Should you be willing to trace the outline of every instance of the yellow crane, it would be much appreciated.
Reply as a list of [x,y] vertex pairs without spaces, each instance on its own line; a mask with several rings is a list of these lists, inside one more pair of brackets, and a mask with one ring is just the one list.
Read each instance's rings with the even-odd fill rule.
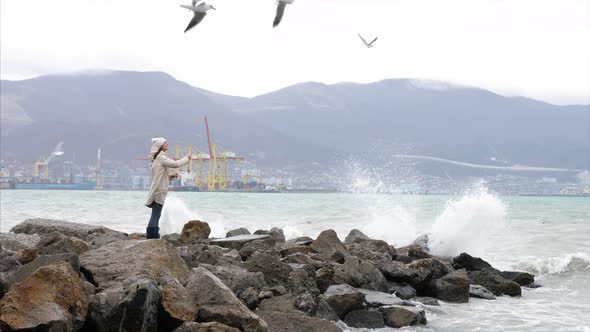
[[38,178],[40,177],[46,179],[49,177],[48,170],[48,164],[55,156],[59,156],[64,154],[63,149],[63,142],[59,142],[54,149],[54,151],[42,161],[38,161],[34,163],[33,170],[33,177]]

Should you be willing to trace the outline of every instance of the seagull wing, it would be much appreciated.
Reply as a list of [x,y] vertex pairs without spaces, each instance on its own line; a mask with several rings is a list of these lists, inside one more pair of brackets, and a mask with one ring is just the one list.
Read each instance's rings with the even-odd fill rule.
[[273,22],[273,27],[274,27],[278,26],[282,19],[287,3],[285,2],[279,1],[277,7],[276,15]]
[[359,34],[358,35],[359,37],[365,45],[368,45],[367,41]]
[[206,12],[195,12],[193,18],[192,18],[184,32],[186,33],[186,32],[194,27],[203,20],[203,19],[206,15]]
[[368,45],[372,45],[378,38],[379,37],[375,37],[375,39],[371,41]]

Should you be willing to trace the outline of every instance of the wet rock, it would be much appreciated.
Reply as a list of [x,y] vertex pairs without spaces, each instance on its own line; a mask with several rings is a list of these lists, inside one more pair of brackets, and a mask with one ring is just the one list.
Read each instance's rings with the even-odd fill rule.
[[40,236],[36,234],[26,234],[14,233],[0,233],[0,247],[6,250],[15,252],[21,249],[34,249],[36,244],[39,240]]
[[126,237],[125,233],[118,232],[105,227],[57,220],[41,219],[28,219],[23,222],[15,226],[10,231],[14,233],[31,234],[37,234],[41,235],[54,232],[58,232],[68,236],[75,237],[88,242],[90,236],[97,234],[118,233],[121,235]]
[[37,254],[35,250],[33,249],[21,249],[16,253],[15,257],[21,265],[27,264],[31,262],[36,258],[37,258]]
[[429,284],[431,280],[440,278],[449,272],[445,264],[434,258],[426,258],[413,261],[413,262],[406,265],[407,268],[415,272],[415,277],[409,282],[416,290],[419,295],[430,295]]
[[78,238],[64,235],[58,232],[50,232],[52,233],[43,234],[36,246],[35,250],[41,255],[64,253],[74,253],[79,255],[93,248],[86,242]]
[[146,278],[132,276],[124,281],[122,284],[118,284],[91,297],[88,321],[85,326],[86,329],[100,332],[117,331],[158,331],[158,308],[162,299],[162,293],[153,280]]
[[470,297],[478,298],[482,299],[491,300],[495,300],[496,296],[491,292],[484,287],[483,286],[475,285],[470,285],[469,292]]
[[265,235],[270,235],[277,244],[281,244],[285,242],[285,236],[283,230],[275,227],[272,227],[270,231],[266,231],[260,230],[255,231],[254,234],[258,235],[267,234]]
[[452,271],[441,278],[435,280],[433,285],[434,293],[438,299],[449,302],[460,303],[465,303],[469,301],[470,287],[469,288],[470,282],[467,273],[464,269]]
[[295,253],[285,257],[282,261],[285,263],[301,264],[310,265],[314,267],[315,269],[319,269],[327,265],[327,263],[319,260],[316,260],[307,255],[300,253]]
[[62,253],[64,254],[47,255],[40,256],[31,262],[27,264],[20,266],[5,277],[6,284],[9,288],[13,284],[18,283],[24,280],[34,273],[38,268],[45,266],[55,263],[60,262],[66,262],[70,264],[73,270],[77,273],[80,271],[80,262],[78,256],[74,254],[66,253]]
[[471,284],[480,285],[484,287],[497,296],[503,295],[516,296],[521,296],[521,289],[520,285],[513,281],[506,279],[491,269],[485,268],[480,271],[472,271],[468,273],[470,280]]
[[334,311],[340,318],[344,318],[347,313],[354,310],[362,309],[365,299],[365,295],[359,290],[355,289],[349,285],[344,284],[340,285],[331,285],[321,297],[323,299],[331,306]]
[[349,244],[362,242],[368,240],[370,240],[370,238],[359,230],[358,229],[354,229],[349,232],[345,239],[345,244]]
[[218,322],[208,322],[202,323],[190,322],[186,322],[173,331],[175,332],[240,332],[240,330],[226,325]]
[[405,306],[398,306],[394,306],[384,307],[380,309],[383,315],[384,321],[386,325],[391,327],[398,328],[408,326],[423,324],[427,324],[425,313],[423,309],[413,307]]
[[313,314],[313,316],[319,318],[335,322],[338,322],[340,319],[334,310],[323,298],[319,298],[317,302],[316,310]]
[[6,272],[11,271],[16,269],[21,265],[16,257],[17,256],[10,252],[4,251],[0,254],[0,273],[2,272]]
[[191,220],[184,224],[183,228],[180,235],[180,241],[185,244],[192,244],[195,240],[206,239],[210,236],[211,230],[208,223],[198,220]]
[[348,284],[354,287],[362,288],[384,292],[388,291],[388,287],[386,279],[376,267],[371,263],[367,261],[362,261],[358,258],[354,256],[350,256],[346,258],[345,263],[335,269],[334,276],[334,281],[339,284]]
[[183,284],[189,274],[187,266],[173,245],[164,240],[141,240],[139,241],[117,241],[83,253],[80,257],[81,264],[92,276],[99,289],[107,289],[119,283],[132,276],[143,276],[148,277],[160,283],[163,279],[164,274],[169,274]]
[[239,251],[246,243],[257,240],[265,239],[271,237],[268,235],[237,235],[237,236],[222,238],[224,239],[215,239],[210,241],[210,244],[220,246],[226,248],[235,249]]
[[239,250],[239,254],[242,260],[247,260],[250,256],[256,252],[261,252],[263,251],[268,252],[273,255],[279,255],[275,247],[275,240],[271,237],[267,237],[267,238],[259,240],[252,241],[247,243]]
[[374,308],[390,305],[399,304],[403,302],[403,300],[395,295],[396,294],[391,294],[387,293],[374,291],[363,289],[356,289],[365,295],[365,301],[368,306]]
[[230,231],[226,233],[226,238],[242,235],[249,235],[251,234],[248,229],[242,227],[242,228],[235,229]]
[[372,261],[375,266],[380,270],[383,275],[388,281],[400,283],[408,283],[412,280],[417,277],[417,273],[407,267],[404,263],[385,258],[377,261]]
[[421,235],[413,241],[413,244],[420,246],[428,252],[429,252],[429,238],[428,234],[423,234]]
[[307,246],[295,246],[287,248],[281,250],[280,252],[283,257],[285,257],[298,253],[309,255],[315,253],[315,252],[311,247]]
[[419,303],[426,305],[435,306],[440,306],[440,305],[437,299],[430,297],[414,297],[412,300]]
[[345,257],[349,255],[345,247],[342,243],[337,236],[336,232],[333,230],[326,230],[321,232],[318,236],[316,240],[311,243],[310,247],[315,251],[321,256],[328,260],[337,261],[332,258],[336,255]]
[[295,299],[292,295],[288,294],[283,296],[263,301],[256,312],[268,323],[268,332],[282,332],[286,331],[299,332],[319,331],[326,332],[341,332],[342,330],[333,323],[329,321],[315,317],[310,317],[306,315],[301,311],[295,308]]
[[395,294],[398,297],[402,299],[408,299],[412,298],[416,296],[416,290],[410,285],[406,284],[402,284],[394,282],[390,282],[389,285],[389,293]]
[[431,256],[425,248],[420,245],[414,244],[411,245],[399,248],[396,249],[398,255],[405,255],[410,257],[414,260],[424,259],[426,258],[430,258]]
[[410,263],[414,260],[413,258],[409,256],[404,254],[399,253],[392,259],[395,261],[402,262],[400,263],[406,264]]
[[478,257],[474,257],[466,253],[462,253],[452,259],[452,264],[455,269],[459,269],[463,268],[469,271],[479,271],[485,268],[491,268],[492,266],[488,263],[482,259]]
[[255,272],[261,272],[264,276],[266,284],[270,286],[285,285],[287,284],[292,268],[287,264],[282,262],[277,255],[273,255],[267,252],[256,252],[245,262],[245,266],[248,271]]
[[236,294],[239,299],[248,307],[248,309],[252,310],[256,309],[256,308],[258,304],[258,295],[259,297],[258,291],[255,289],[257,288],[249,287],[237,293]]
[[200,267],[193,270],[188,280],[186,287],[189,293],[198,309],[195,319],[198,322],[216,321],[241,330],[247,332],[253,331],[258,332],[262,332],[267,331],[267,324],[258,316],[250,311],[233,293],[228,287],[223,284],[219,278],[205,268]]
[[383,241],[377,240],[367,240],[360,243],[356,243],[350,244],[346,246],[348,251],[350,255],[355,256],[363,260],[379,261],[380,260],[391,260],[392,258],[389,245]]
[[503,271],[502,273],[501,271],[501,276],[507,279],[515,282],[521,286],[526,286],[534,283],[534,275],[530,274],[526,272],[508,271]]
[[86,319],[89,299],[81,279],[68,263],[58,262],[40,268],[20,283],[14,284],[0,301],[0,319],[15,330],[24,329],[45,329],[51,331],[72,331],[80,329]]
[[383,328],[385,327],[383,315],[380,311],[358,310],[353,310],[346,315],[343,321],[350,327],[359,328]]
[[204,264],[199,265],[205,268],[214,274],[228,287],[236,294],[241,292],[249,288],[253,288],[260,291],[265,285],[264,276],[262,272],[251,272],[244,268],[235,265],[215,266]]

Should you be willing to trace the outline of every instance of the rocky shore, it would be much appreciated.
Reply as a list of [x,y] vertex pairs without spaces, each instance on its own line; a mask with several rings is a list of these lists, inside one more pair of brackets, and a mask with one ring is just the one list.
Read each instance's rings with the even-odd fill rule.
[[521,296],[521,287],[535,287],[534,276],[525,272],[499,271],[483,260],[463,253],[455,257],[437,257],[429,253],[427,236],[420,237],[411,245],[397,249],[383,241],[371,239],[357,230],[352,230],[342,242],[333,230],[325,230],[315,239],[304,237],[285,239],[282,229],[257,230],[252,234],[244,228],[229,231],[226,238],[211,239],[208,223],[196,220],[187,222],[180,233],[168,235],[158,240],[145,240],[145,234],[127,234],[103,227],[60,221],[35,219],[25,221],[0,236],[0,331],[175,331],[179,332],[280,331],[341,331],[347,327],[368,328],[399,327],[427,324],[425,308],[439,305],[439,301],[465,303],[472,297],[492,300],[499,296]]

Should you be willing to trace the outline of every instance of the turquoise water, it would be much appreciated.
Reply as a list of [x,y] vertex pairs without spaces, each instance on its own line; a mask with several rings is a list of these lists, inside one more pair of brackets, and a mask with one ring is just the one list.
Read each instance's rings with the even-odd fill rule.
[[[274,226],[283,228],[288,238],[301,235],[316,236],[321,230],[333,228],[343,240],[350,229],[357,228],[374,238],[383,239],[397,246],[408,244],[420,234],[430,233],[433,252],[442,255],[454,255],[464,251],[481,256],[500,269],[518,269],[535,273],[543,287],[535,290],[524,289],[522,298],[503,297],[495,301],[471,300],[469,304],[459,305],[444,304],[439,309],[429,309],[427,330],[448,331],[590,331],[590,235],[590,198],[562,197],[499,197],[481,189],[457,196],[364,194],[191,193],[170,193],[160,222],[163,233],[179,232],[186,220],[197,219],[209,222],[212,228],[212,236],[221,237],[229,230],[239,227],[246,227],[252,232],[258,229],[268,229]],[[101,225],[127,232],[143,232],[151,211],[143,205],[147,192],[83,191],[0,191],[0,231],[6,232],[14,225],[28,218],[49,218]]]

